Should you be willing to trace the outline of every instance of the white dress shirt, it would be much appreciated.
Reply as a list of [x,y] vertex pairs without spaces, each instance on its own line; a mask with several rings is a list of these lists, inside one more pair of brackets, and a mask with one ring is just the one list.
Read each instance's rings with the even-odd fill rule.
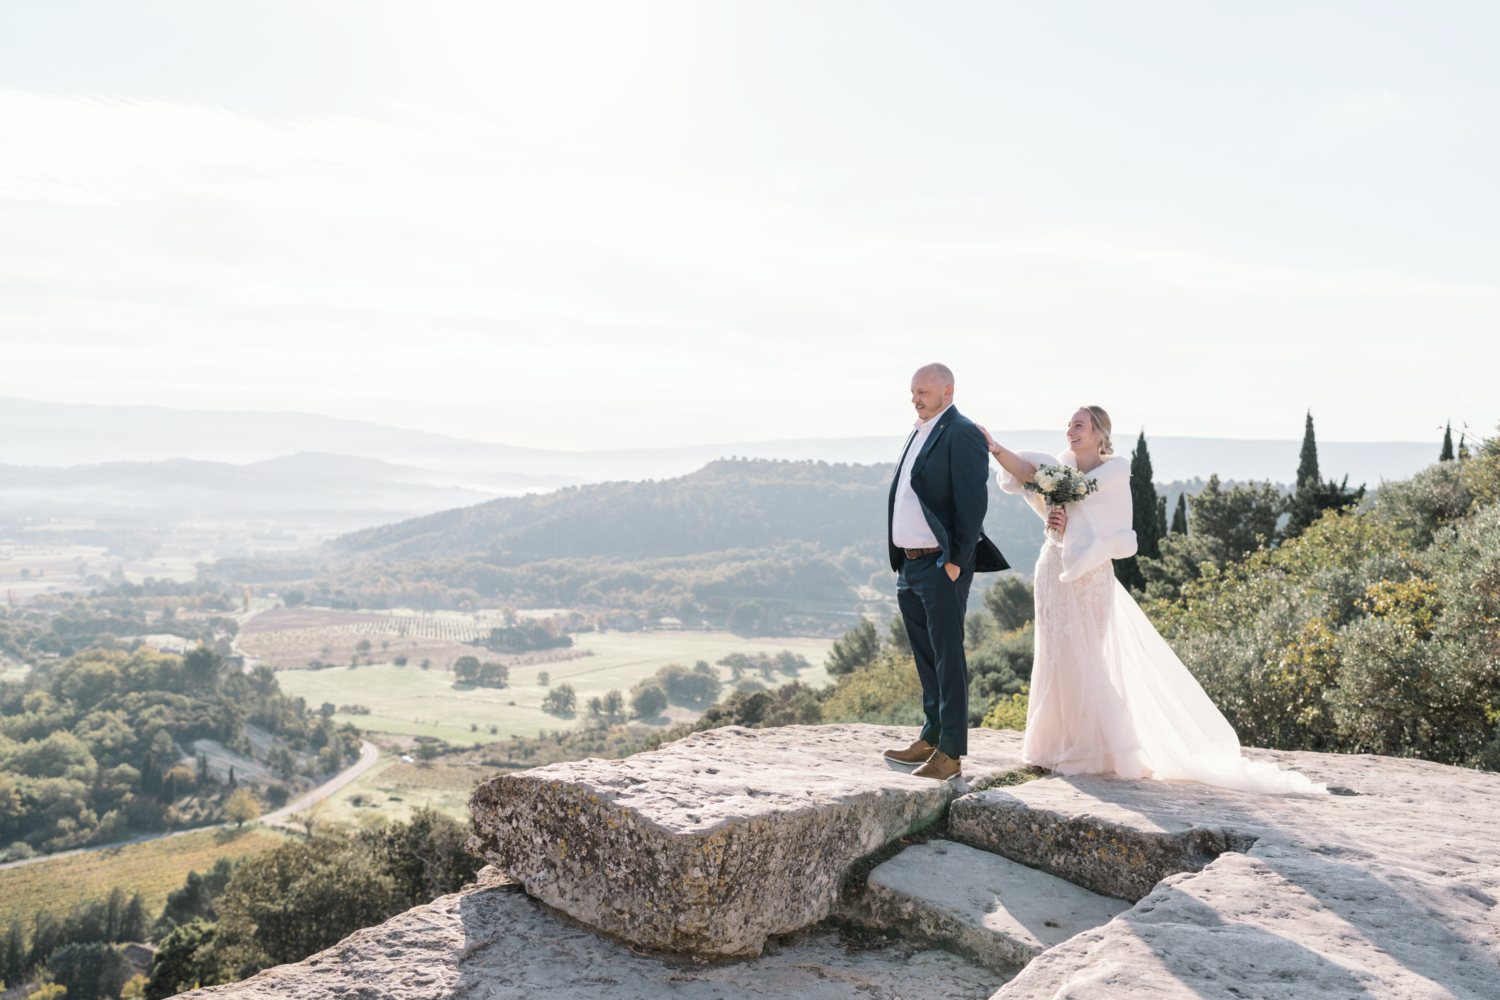
[[896,546],[909,549],[938,547],[938,542],[927,522],[920,503],[911,486],[912,465],[941,418],[949,407],[946,406],[928,421],[919,421],[914,425],[916,433],[906,450],[900,474],[892,521],[892,540]]

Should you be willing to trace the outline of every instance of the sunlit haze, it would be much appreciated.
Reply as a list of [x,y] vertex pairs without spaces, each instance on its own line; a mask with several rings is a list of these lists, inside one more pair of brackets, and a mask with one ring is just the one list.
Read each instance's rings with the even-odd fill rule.
[[1329,441],[1434,440],[1443,421],[1494,431],[1500,351],[1499,171],[1500,10],[1485,4],[511,3],[9,2],[0,12],[1,395],[53,402],[312,412],[532,447],[588,449],[896,433],[911,420],[907,381],[918,364],[941,359],[957,371],[959,407],[994,428],[1060,427],[1080,402],[1107,406],[1118,428],[1181,436],[1298,439],[1308,407]]

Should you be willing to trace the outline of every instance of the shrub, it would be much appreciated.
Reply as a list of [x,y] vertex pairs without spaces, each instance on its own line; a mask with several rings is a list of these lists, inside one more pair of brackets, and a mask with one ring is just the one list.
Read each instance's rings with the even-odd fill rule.
[[981,724],[984,728],[1025,731],[1029,704],[1029,689],[1024,686],[1021,690],[1007,697],[997,699],[984,718]]
[[830,722],[861,722],[892,725],[919,725],[923,722],[921,685],[913,659],[894,649],[887,649],[871,666],[845,676],[822,703],[823,717]]

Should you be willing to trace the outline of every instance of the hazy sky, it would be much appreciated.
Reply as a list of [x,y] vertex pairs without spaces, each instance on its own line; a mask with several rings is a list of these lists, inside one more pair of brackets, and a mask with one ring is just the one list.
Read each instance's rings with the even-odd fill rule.
[[1434,439],[1448,417],[1490,433],[1500,415],[1500,8],[1491,3],[854,3],[276,2],[8,0],[0,14],[0,394],[53,401],[312,411],[532,446],[593,447],[895,433],[909,420],[905,383],[916,364],[941,358],[958,371],[960,407],[995,427],[1059,426],[1080,401],[1106,405],[1121,428],[1206,436],[1296,437],[1309,405],[1329,440]]

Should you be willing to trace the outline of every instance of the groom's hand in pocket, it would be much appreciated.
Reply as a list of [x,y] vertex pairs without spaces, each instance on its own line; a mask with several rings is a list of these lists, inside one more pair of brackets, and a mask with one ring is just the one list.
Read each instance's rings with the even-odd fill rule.
[[960,574],[961,570],[955,563],[948,562],[944,568],[951,581],[955,582]]

